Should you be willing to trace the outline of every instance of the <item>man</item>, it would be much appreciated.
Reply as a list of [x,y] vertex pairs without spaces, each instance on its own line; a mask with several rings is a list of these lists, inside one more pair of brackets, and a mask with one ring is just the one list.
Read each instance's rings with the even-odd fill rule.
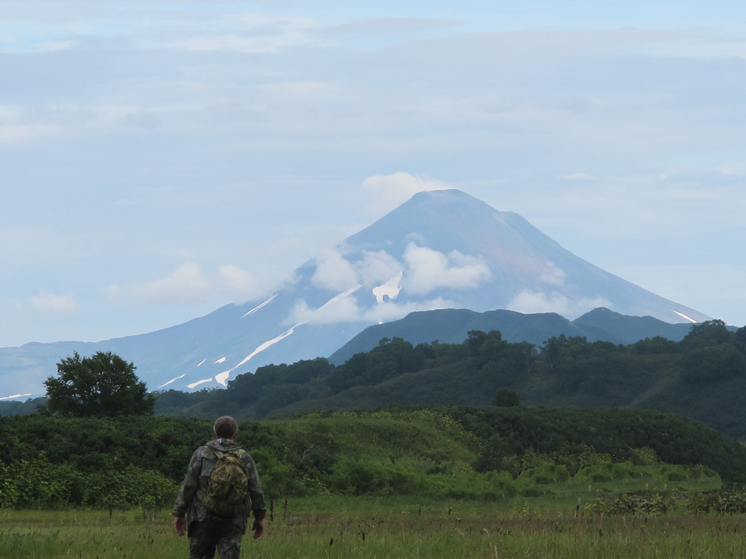
[[[254,516],[253,528],[255,540],[264,534],[264,519],[266,512],[262,488],[253,459],[235,443],[239,426],[233,418],[226,416],[217,419],[214,425],[214,440],[198,448],[192,456],[185,479],[181,486],[173,512],[175,532],[182,537],[187,530],[190,544],[190,559],[212,559],[217,548],[219,559],[238,559],[240,555],[241,540],[246,531],[250,506]],[[228,483],[238,483],[238,487],[228,487],[229,492],[239,495],[237,504],[220,507],[226,503],[214,502],[220,498],[227,502],[231,499],[216,491],[216,475],[210,476],[216,470],[231,472]]]

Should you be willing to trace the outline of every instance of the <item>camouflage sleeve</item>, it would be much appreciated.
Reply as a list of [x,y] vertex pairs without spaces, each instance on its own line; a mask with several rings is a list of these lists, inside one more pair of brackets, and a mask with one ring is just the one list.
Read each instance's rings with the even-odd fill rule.
[[186,514],[199,487],[199,480],[202,457],[201,449],[197,449],[193,454],[188,467],[186,476],[180,488],[172,514],[176,517],[184,517]]
[[260,520],[264,519],[266,515],[266,508],[263,491],[258,473],[254,462],[250,455],[246,454],[249,473],[249,494],[251,501],[251,506],[255,519]]

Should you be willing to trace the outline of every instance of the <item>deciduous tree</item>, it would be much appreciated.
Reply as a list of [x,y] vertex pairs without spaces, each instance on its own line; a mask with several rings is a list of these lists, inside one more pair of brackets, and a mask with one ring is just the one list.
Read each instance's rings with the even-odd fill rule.
[[80,357],[76,351],[73,356],[64,358],[57,365],[58,377],[50,377],[45,381],[47,402],[41,411],[65,417],[107,417],[152,414],[156,398],[147,392],[145,382],[140,382],[135,373],[135,366],[112,352],[98,352],[90,357]]

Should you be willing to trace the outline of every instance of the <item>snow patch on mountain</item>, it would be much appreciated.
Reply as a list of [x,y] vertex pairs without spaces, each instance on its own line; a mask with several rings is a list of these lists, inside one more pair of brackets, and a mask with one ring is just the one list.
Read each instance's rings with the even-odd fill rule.
[[684,314],[674,310],[671,311],[675,313],[675,314],[694,324],[698,323],[697,322],[697,321]]
[[268,304],[279,295],[275,294],[264,302],[253,308],[240,317],[243,318],[253,314]]
[[228,379],[233,371],[245,364],[258,354],[264,351],[273,345],[281,341],[294,333],[294,330],[306,323],[299,323],[294,326],[273,339],[265,342],[256,348],[253,352],[232,368],[216,375],[215,380],[224,386],[227,386]]
[[384,301],[384,297],[388,297],[389,300],[395,300],[401,290],[401,282],[403,275],[403,271],[401,271],[396,276],[387,281],[387,282],[372,289],[372,293],[376,298],[376,302],[381,305]]
[[214,362],[214,364],[219,364],[225,362],[227,358],[226,357],[222,357]]
[[16,394],[11,396],[1,397],[0,396],[0,400],[6,400],[18,398],[31,396],[31,394],[29,393],[27,394]]
[[[186,373],[174,378],[159,386],[158,389],[160,389],[175,382],[175,381],[180,379],[187,375],[186,374]],[[200,365],[204,363],[204,359],[203,361]]]
[[205,383],[212,382],[213,378],[209,378],[207,379],[203,379],[187,385],[187,388],[192,389],[193,389]]

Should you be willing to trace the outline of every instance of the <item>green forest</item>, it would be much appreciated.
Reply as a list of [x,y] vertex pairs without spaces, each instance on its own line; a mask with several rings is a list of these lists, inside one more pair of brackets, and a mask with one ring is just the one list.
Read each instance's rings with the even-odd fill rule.
[[675,342],[657,336],[623,346],[604,341],[589,342],[583,337],[552,337],[538,348],[530,343],[507,343],[498,331],[472,331],[462,344],[411,344],[399,338],[381,340],[378,346],[369,352],[356,354],[345,363],[335,367],[324,358],[263,367],[254,374],[242,374],[229,382],[228,389],[187,393],[172,391],[158,393],[156,413],[175,416],[212,417],[226,412],[242,419],[259,419],[322,410],[376,409],[390,405],[437,405],[488,406],[498,390],[505,387],[517,393],[521,403],[531,406],[564,407],[628,407],[665,411],[693,418],[735,438],[746,439],[746,327],[732,333],[722,321],[712,321],[693,326],[683,341]]

